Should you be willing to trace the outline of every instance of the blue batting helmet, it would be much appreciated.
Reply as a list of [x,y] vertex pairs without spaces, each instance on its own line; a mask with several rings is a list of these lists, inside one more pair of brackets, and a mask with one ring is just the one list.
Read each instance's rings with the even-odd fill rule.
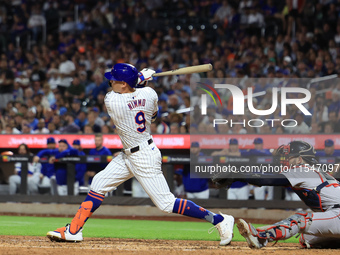
[[126,82],[129,86],[133,88],[136,86],[138,79],[138,71],[133,65],[124,63],[119,63],[114,65],[110,72],[106,72],[104,75],[108,80],[121,81]]

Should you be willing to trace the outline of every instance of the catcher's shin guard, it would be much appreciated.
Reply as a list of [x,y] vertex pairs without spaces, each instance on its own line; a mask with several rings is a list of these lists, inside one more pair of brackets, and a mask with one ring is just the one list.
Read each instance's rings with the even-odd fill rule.
[[276,223],[272,225],[261,227],[256,229],[258,233],[257,236],[261,239],[266,239],[269,241],[273,241],[284,240],[289,238],[304,230],[309,228],[309,227],[312,222],[312,213],[301,212],[295,214],[288,218]]

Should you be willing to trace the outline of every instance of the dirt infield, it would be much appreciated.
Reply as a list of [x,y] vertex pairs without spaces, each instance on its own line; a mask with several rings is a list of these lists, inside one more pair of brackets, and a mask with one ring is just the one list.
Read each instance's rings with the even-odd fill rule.
[[80,243],[60,243],[52,242],[46,237],[22,236],[0,236],[0,254],[30,254],[34,255],[49,254],[85,255],[110,254],[176,254],[216,254],[250,255],[257,254],[278,254],[282,255],[291,254],[298,255],[307,254],[311,255],[330,254],[339,254],[339,250],[307,250],[300,248],[298,244],[293,244],[279,243],[274,246],[270,246],[260,250],[252,250],[247,247],[246,243],[242,242],[234,242],[230,245],[225,247],[218,246],[218,242],[208,241],[192,241],[170,240],[147,240],[104,238],[85,238],[84,242]]

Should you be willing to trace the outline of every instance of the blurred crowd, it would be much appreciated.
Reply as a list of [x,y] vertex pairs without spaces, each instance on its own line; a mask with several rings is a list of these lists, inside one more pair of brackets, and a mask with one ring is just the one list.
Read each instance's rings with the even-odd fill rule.
[[[214,70],[205,74],[197,75],[166,76],[149,83],[159,95],[159,116],[151,128],[151,133],[179,133],[198,132],[221,133],[331,133],[339,131],[340,87],[334,79],[310,84],[296,82],[296,78],[311,78],[337,75],[340,70],[340,37],[340,0],[241,0],[209,0],[201,1],[177,0],[132,0],[128,1],[110,0],[68,0],[58,1],[9,0],[0,2],[0,88],[1,132],[5,134],[57,133],[114,133],[114,128],[103,103],[105,95],[109,88],[103,74],[116,63],[126,62],[134,65],[140,70],[147,67],[160,72],[186,66],[213,63]],[[305,107],[314,115],[307,117],[294,108],[288,109],[287,117],[296,119],[299,127],[293,130],[266,125],[262,128],[229,128],[208,130],[202,119],[196,117],[191,121],[189,114],[191,92],[190,80],[207,77],[232,78],[242,90],[252,86],[254,92],[267,92],[266,95],[254,98],[253,103],[259,109],[269,109],[271,101],[270,88],[287,79],[285,86],[304,86],[311,91],[313,97]],[[210,116],[217,114],[227,119],[232,117],[230,98],[226,94],[224,107],[209,107]],[[272,117],[281,118],[279,110]]]

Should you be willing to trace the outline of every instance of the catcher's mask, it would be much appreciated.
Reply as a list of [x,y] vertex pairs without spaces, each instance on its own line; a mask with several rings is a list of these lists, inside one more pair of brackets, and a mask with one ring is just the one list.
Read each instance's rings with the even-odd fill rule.
[[287,145],[282,145],[277,149],[276,156],[278,156],[281,164],[285,166],[289,166],[289,160],[293,158],[301,156],[304,161],[311,165],[317,164],[319,162],[316,160],[314,147],[308,143],[303,141],[293,141]]

